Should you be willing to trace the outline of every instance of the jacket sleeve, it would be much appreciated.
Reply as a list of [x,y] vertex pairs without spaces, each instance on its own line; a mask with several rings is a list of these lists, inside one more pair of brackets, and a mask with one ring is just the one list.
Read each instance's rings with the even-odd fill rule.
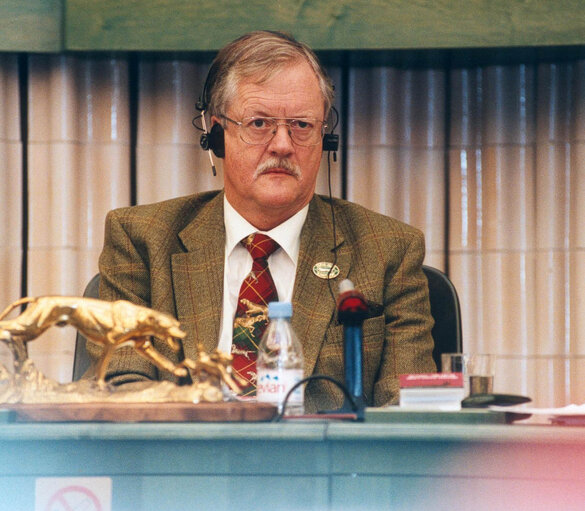
[[385,328],[385,336],[381,362],[374,388],[374,406],[398,403],[399,390],[398,375],[409,373],[434,372],[436,368],[432,358],[433,342],[431,331],[433,324],[430,308],[427,280],[422,270],[422,263],[425,255],[424,238],[420,231],[415,230],[411,232],[411,241],[407,245],[402,259],[397,269],[385,279],[384,302]]
[[104,245],[99,259],[100,281],[100,298],[110,301],[122,299],[140,305],[149,307],[151,303],[150,296],[150,274],[147,250],[136,245],[136,237],[127,231],[136,229],[132,226],[125,226],[123,210],[115,210],[109,212],[106,218]]
[[[106,218],[104,246],[99,260],[100,280],[100,298],[108,301],[127,300],[135,304],[150,307],[150,275],[146,250],[142,250],[136,245],[128,231],[130,229],[136,229],[136,225],[129,227],[124,225],[124,216],[127,209],[109,211]],[[119,384],[135,381],[157,379],[157,371],[155,367],[137,354],[130,348],[118,348],[108,366],[107,379],[110,383]],[[101,355],[101,348],[88,340],[87,347],[88,353],[93,362]]]

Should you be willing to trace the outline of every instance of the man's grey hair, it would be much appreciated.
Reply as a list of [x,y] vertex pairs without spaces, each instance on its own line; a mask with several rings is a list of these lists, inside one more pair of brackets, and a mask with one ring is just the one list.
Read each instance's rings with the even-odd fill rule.
[[307,45],[296,40],[291,36],[283,32],[261,31],[256,31],[244,35],[230,43],[219,51],[212,64],[203,94],[210,115],[225,115],[231,101],[235,98],[240,81],[254,76],[255,82],[261,84],[288,65],[304,61],[310,65],[318,79],[320,89],[324,103],[324,115],[326,120],[332,107],[334,96],[333,86],[325,70],[314,53]]

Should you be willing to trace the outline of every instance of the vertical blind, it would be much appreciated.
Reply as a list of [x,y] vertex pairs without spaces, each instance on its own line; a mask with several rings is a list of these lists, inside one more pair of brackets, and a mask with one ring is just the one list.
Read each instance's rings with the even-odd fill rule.
[[[415,225],[425,232],[427,247],[426,263],[444,270],[454,281],[462,303],[464,351],[496,353],[501,367],[495,383],[500,390],[556,396],[557,402],[584,401],[585,357],[585,218],[585,61],[578,58],[543,61],[530,57],[501,62],[468,59],[372,64],[361,62],[328,66],[336,88],[342,146],[331,172],[332,193]],[[220,161],[217,178],[212,176],[208,156],[199,147],[199,133],[192,124],[197,101],[209,64],[184,55],[0,55],[0,144],[1,164],[0,309],[23,295],[79,295],[97,268],[106,211],[116,207],[156,201],[223,186]],[[30,356],[44,373],[61,381],[70,381],[75,331],[69,328],[51,330],[29,345]],[[319,193],[329,193],[325,155],[317,187]],[[11,364],[6,352],[0,353],[0,363]]]

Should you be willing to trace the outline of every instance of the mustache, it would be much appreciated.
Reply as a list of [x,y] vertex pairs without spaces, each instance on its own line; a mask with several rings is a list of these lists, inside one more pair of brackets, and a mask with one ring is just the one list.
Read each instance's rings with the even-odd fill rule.
[[286,158],[271,158],[258,165],[256,169],[254,174],[254,178],[255,178],[270,170],[274,168],[280,168],[285,170],[295,177],[300,179],[301,175],[300,167],[296,164],[291,162]]

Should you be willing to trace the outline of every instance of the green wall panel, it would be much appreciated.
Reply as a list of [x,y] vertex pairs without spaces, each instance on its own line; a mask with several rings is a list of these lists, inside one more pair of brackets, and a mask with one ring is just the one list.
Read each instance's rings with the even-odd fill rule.
[[66,0],[66,50],[158,50],[169,51],[214,50],[246,31],[257,29],[276,29],[287,30],[316,49],[448,48],[511,46],[570,45],[585,44],[585,18],[582,0],[472,0],[458,1],[436,0],[245,0]]
[[22,51],[39,52],[55,52],[62,50],[62,33],[63,23],[62,14],[63,10],[62,5],[64,0],[0,0],[0,51],[18,52]]
[[215,50],[242,33],[257,29],[276,29],[289,31],[316,49],[400,49],[556,46],[585,45],[585,8],[582,0],[279,0],[0,0],[0,51],[21,51],[42,52],[110,50],[196,51]]

